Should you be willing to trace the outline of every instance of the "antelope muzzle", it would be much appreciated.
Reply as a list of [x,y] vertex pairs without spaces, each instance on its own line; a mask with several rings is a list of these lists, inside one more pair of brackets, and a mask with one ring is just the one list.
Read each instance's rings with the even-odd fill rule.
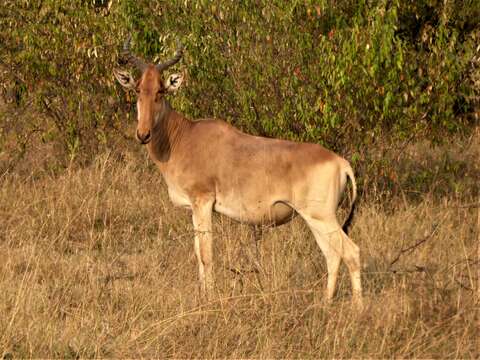
[[137,128],[136,135],[137,139],[140,143],[140,144],[144,145],[149,143],[151,139],[151,133],[150,131],[140,132]]

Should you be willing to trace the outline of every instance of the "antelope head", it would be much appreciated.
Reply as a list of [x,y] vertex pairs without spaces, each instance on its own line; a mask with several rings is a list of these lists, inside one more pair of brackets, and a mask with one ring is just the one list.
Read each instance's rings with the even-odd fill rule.
[[152,131],[158,120],[164,105],[163,98],[167,93],[176,91],[180,86],[183,80],[183,75],[179,74],[171,74],[165,81],[162,72],[175,64],[181,59],[183,51],[182,45],[178,42],[176,52],[174,57],[162,63],[156,64],[149,64],[138,58],[130,53],[130,44],[131,36],[129,36],[125,42],[123,48],[123,55],[127,62],[135,66],[141,73],[140,79],[135,80],[131,73],[127,71],[118,69],[114,69],[114,75],[121,85],[127,89],[134,90],[137,94],[137,118],[138,122],[136,132],[136,137],[141,144],[146,144],[150,142]]

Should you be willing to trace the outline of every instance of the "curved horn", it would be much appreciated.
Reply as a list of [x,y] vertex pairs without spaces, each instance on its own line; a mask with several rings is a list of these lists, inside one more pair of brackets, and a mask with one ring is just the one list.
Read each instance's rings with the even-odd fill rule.
[[131,34],[129,34],[123,45],[123,51],[122,56],[125,58],[126,62],[130,63],[136,66],[139,70],[144,71],[147,66],[147,65],[144,61],[130,53],[130,50]]
[[177,38],[177,49],[175,54],[173,58],[165,62],[156,65],[156,68],[160,71],[162,71],[175,64],[180,60],[183,54],[183,46],[179,40]]

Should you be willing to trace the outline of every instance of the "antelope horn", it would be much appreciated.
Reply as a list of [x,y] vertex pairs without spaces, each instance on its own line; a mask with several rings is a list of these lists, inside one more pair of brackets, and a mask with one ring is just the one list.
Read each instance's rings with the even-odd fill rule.
[[183,54],[183,46],[179,40],[177,38],[177,49],[175,54],[173,58],[165,62],[156,65],[156,68],[160,71],[162,71],[177,63],[181,58]]
[[140,71],[144,71],[147,66],[147,65],[144,61],[130,53],[130,50],[131,34],[129,34],[123,45],[123,51],[122,56],[125,58],[126,62],[130,63],[136,66]]

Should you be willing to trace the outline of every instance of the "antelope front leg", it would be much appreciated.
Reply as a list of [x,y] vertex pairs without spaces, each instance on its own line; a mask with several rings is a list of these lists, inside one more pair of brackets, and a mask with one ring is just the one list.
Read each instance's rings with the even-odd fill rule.
[[194,250],[198,261],[200,293],[202,297],[207,298],[213,289],[213,279],[212,275],[213,265],[212,242],[212,209],[214,200],[209,198],[207,199],[196,199],[192,207],[193,213],[193,221],[195,236]]

